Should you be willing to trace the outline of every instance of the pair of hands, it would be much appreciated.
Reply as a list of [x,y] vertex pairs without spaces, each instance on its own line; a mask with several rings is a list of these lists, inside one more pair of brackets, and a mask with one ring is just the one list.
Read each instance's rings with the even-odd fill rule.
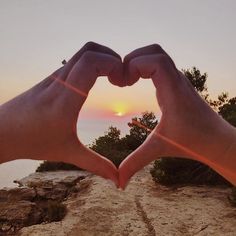
[[[60,161],[71,163],[105,178],[111,179],[118,186],[124,189],[132,175],[152,161],[160,157],[176,156],[194,159],[213,166],[215,162],[211,157],[216,155],[216,159],[224,153],[231,139],[221,139],[222,144],[220,148],[215,149],[216,144],[220,141],[213,138],[222,132],[222,121],[224,128],[228,125],[204,102],[191,85],[187,78],[176,68],[173,61],[159,45],[153,45],[138,49],[127,55],[122,63],[121,57],[111,49],[93,42],[89,42],[78,52],[61,68],[37,85],[4,105],[8,111],[7,115],[17,124],[12,131],[12,137],[20,137],[20,140],[16,138],[11,139],[14,150],[7,151],[11,159],[26,157],[39,160]],[[78,140],[76,126],[78,115],[91,89],[99,76],[107,76],[112,84],[120,87],[133,85],[141,78],[151,78],[156,89],[158,103],[162,112],[162,117],[160,123],[141,146],[127,157],[120,166],[118,170],[111,161],[87,148]],[[18,115],[16,123],[16,113]]]

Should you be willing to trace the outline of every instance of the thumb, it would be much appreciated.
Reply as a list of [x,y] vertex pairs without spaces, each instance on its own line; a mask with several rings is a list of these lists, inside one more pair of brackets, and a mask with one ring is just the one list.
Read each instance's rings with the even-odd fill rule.
[[115,165],[109,160],[88,148],[79,142],[75,145],[74,145],[70,152],[70,154],[67,161],[78,166],[83,169],[100,176],[106,179],[109,179],[113,181],[118,188],[118,171]]
[[154,160],[161,156],[164,152],[163,147],[164,149],[164,145],[163,140],[162,140],[156,135],[155,130],[148,136],[148,137],[144,143],[127,157],[120,165],[119,168],[119,186],[123,189],[125,189],[131,177],[137,172]]

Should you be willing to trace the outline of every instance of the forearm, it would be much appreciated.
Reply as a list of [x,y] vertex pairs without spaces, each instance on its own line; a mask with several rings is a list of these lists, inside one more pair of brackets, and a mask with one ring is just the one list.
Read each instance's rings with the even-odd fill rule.
[[22,113],[20,107],[19,101],[20,99],[21,101],[20,96],[0,106],[0,163],[2,163],[20,158],[22,153],[20,152],[25,148],[24,145],[24,141],[22,136],[20,130],[22,130],[21,125],[22,127],[21,122],[23,114]]
[[11,124],[11,116],[7,108],[8,104],[5,104],[0,106],[0,163],[3,163],[9,161],[13,158],[12,153],[14,146],[10,147],[10,143],[12,143],[12,139],[11,135],[13,130],[13,128]]
[[220,128],[217,135],[211,140],[209,140],[209,145],[206,144],[204,145],[210,147],[208,151],[202,161],[209,165],[210,167],[214,169],[220,174],[234,185],[236,185],[236,128],[230,125],[225,121],[223,121],[219,128]]
[[232,133],[231,131],[232,137],[231,135],[232,139],[231,143],[229,143],[228,147],[225,151],[224,155],[216,161],[216,167],[215,167],[218,172],[234,185],[236,186],[236,129],[234,128],[232,128]]

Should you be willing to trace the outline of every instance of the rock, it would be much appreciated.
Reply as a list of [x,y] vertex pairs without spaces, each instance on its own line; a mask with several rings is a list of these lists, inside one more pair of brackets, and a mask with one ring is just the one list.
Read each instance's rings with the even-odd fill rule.
[[0,205],[0,234],[1,236],[1,232],[11,231],[13,230],[14,232],[18,230],[24,226],[27,226],[40,223],[42,222],[42,211],[40,211],[35,203],[28,201],[24,201],[8,202],[6,201],[5,203],[1,202]]
[[79,181],[89,175],[87,172],[81,171],[59,171],[55,172],[48,172],[34,173],[22,179],[15,182],[21,187],[10,189],[5,188],[0,191],[0,235],[13,235],[23,227],[46,222],[51,222],[60,220],[66,215],[66,208],[61,202],[72,193],[77,191],[78,192],[80,188],[76,185]]
[[16,202],[10,202],[1,203],[0,206],[0,220],[3,221],[11,221],[9,222],[17,221],[22,222],[22,224],[27,221],[28,221],[30,216],[31,216],[33,211],[36,207],[36,204],[29,201],[18,201]]
[[21,188],[19,188],[7,189],[8,188],[2,189],[0,191],[0,205],[1,203],[2,202],[11,201],[26,200],[31,201],[36,197],[36,193],[34,189],[25,187]]
[[29,236],[33,235],[42,236],[71,236],[86,235],[107,236],[114,235],[118,236],[125,235],[133,236],[140,235],[155,235],[162,236],[173,235],[177,236],[202,235],[211,235],[236,236],[236,209],[231,206],[227,198],[230,189],[228,188],[201,186],[187,186],[175,189],[161,186],[156,184],[152,179],[149,170],[144,169],[138,173],[133,177],[125,191],[118,190],[107,181],[96,176],[92,176],[80,182],[80,191],[73,199],[71,198],[66,201],[68,211],[66,217],[60,222],[54,222],[47,224],[41,224],[23,228],[20,232],[22,236]]
[[68,189],[69,188],[62,184],[58,184],[54,185],[48,186],[35,187],[35,189],[37,193],[37,197],[41,199],[55,200],[59,200],[62,201],[67,195]]
[[55,185],[59,183],[63,183],[64,185],[69,186],[74,185],[74,183],[90,175],[88,172],[84,171],[56,171],[52,172],[38,172],[31,174],[28,176],[20,180],[13,181],[21,186],[34,187],[39,187],[43,185],[45,186],[48,185]]

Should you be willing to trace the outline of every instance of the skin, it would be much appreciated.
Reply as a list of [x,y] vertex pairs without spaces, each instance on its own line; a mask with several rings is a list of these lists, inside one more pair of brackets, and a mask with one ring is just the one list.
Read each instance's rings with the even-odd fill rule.
[[[235,160],[236,146],[236,129],[230,125],[214,112],[202,99],[197,93],[184,75],[176,69],[173,61],[159,45],[151,45],[134,51],[125,57],[123,64],[119,55],[110,49],[90,41],[66,63],[66,64],[36,86],[8,102],[0,106],[0,163],[23,158],[39,160],[60,161],[71,163],[105,178],[110,179],[118,186],[124,189],[132,176],[150,162],[164,156],[184,157],[200,161],[210,166],[231,182],[236,185],[236,164]],[[120,87],[133,85],[141,78],[151,78],[156,89],[157,100],[162,111],[162,117],[159,124],[142,145],[125,159],[117,170],[113,163],[84,146],[77,137],[76,124],[81,109],[98,76],[107,76],[112,84]]]
[[157,100],[162,112],[162,117],[159,124],[140,147],[128,156],[121,164],[119,168],[119,179],[120,187],[124,189],[131,177],[138,171],[152,161],[162,157],[184,157],[202,162],[210,166],[231,182],[236,185],[236,163],[235,159],[236,149],[236,129],[224,120],[216,113],[206,103],[198,94],[187,79],[175,66],[173,61],[159,45],[152,45],[138,49],[126,56],[124,60],[126,71],[127,84],[132,85],[138,81],[140,77],[145,78],[151,78],[156,89]]
[[108,76],[109,81],[114,85],[123,86],[123,68],[120,56],[110,49],[101,45],[91,42],[89,42],[66,63],[66,65],[56,71],[50,76],[34,87],[0,107],[0,115],[1,119],[0,126],[0,149],[1,163],[12,160],[23,158],[28,158],[38,160],[61,161],[74,164],[82,168],[113,181],[118,185],[118,174],[117,169],[112,162],[87,148],[79,141],[76,131],[76,125],[78,116],[90,90],[93,86],[98,76]]

